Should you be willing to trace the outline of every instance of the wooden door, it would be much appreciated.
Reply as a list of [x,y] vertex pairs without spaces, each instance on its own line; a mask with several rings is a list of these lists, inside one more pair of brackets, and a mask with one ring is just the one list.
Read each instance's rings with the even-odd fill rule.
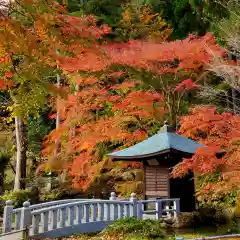
[[153,167],[145,167],[145,194],[147,198],[147,199],[158,198],[168,198],[169,196],[169,169],[166,167],[155,166]]
[[195,187],[194,183],[193,174],[188,174],[187,176],[180,178],[171,178],[170,180],[170,184],[171,188],[170,191],[170,197],[173,198],[180,198],[180,211],[183,212],[191,212],[195,210],[196,208],[195,196],[194,195],[195,191]]

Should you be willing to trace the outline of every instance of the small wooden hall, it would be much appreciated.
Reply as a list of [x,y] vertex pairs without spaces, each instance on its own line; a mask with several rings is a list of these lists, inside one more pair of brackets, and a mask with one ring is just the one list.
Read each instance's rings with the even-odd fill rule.
[[110,157],[115,161],[142,161],[144,168],[144,184],[145,188],[144,191],[145,199],[168,198],[180,198],[180,209],[184,212],[189,212],[195,210],[196,206],[194,194],[195,190],[193,175],[193,173],[189,173],[187,177],[174,179],[169,177],[169,169],[174,166],[185,158],[191,158],[198,148],[204,146],[192,140],[178,134],[174,130],[166,121],[158,133],[139,143],[131,147],[109,154]]

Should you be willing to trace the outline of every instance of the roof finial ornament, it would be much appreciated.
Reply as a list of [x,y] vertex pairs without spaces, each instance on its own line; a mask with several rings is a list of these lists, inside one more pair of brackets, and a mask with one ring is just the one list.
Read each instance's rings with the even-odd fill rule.
[[158,131],[161,132],[174,132],[173,128],[172,127],[171,125],[170,127],[168,120],[165,120],[164,123],[163,127]]
[[169,125],[169,124],[168,120],[165,120],[164,123],[165,127],[167,125]]

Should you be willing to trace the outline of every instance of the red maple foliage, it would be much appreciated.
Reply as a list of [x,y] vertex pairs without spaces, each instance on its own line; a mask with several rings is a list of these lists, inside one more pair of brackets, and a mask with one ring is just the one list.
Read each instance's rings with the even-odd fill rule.
[[[211,52],[222,55],[222,50],[217,46],[213,37],[208,34],[203,37],[190,36],[185,40],[166,43],[154,43],[143,41],[134,41],[118,44],[106,43],[100,44],[98,40],[101,36],[110,33],[110,28],[105,25],[98,27],[95,18],[91,16],[85,17],[74,17],[67,15],[63,7],[53,0],[49,0],[43,14],[41,6],[43,1],[20,1],[24,10],[31,9],[31,14],[26,14],[24,22],[8,17],[1,20],[1,28],[5,31],[1,31],[1,54],[0,63],[4,70],[2,76],[4,80],[0,85],[5,88],[8,81],[13,78],[15,82],[22,84],[22,79],[17,76],[24,74],[32,80],[31,74],[38,74],[42,67],[46,66],[59,69],[66,79],[67,85],[60,89],[48,83],[47,88],[50,92],[60,95],[64,92],[66,97],[58,100],[57,102],[61,123],[45,140],[43,154],[48,159],[47,166],[56,169],[62,169],[67,168],[73,179],[74,185],[78,187],[86,187],[104,163],[103,159],[106,152],[128,146],[147,137],[150,125],[163,119],[166,109],[175,111],[175,116],[179,109],[169,100],[173,93],[180,99],[184,91],[196,88],[196,76],[202,72],[204,67],[212,58]],[[153,81],[161,80],[161,94],[151,90],[139,90],[138,83],[128,81],[129,76],[121,69],[116,71],[112,68],[116,65],[131,67],[141,71],[150,71],[154,73]],[[12,53],[16,56],[23,56],[21,68],[15,69],[13,62]],[[173,82],[172,84],[162,79],[166,74],[170,74]],[[31,85],[37,84],[47,86],[43,81],[33,81]],[[60,150],[56,156],[56,142],[60,142]],[[190,75],[193,82],[184,79],[189,79]],[[77,91],[72,91],[73,87],[77,88]],[[178,78],[172,78],[175,74]],[[9,40],[13,43],[9,45]]]
[[164,98],[165,107],[167,110],[171,124],[175,125],[177,121],[177,117],[180,115],[184,100],[185,93],[188,91],[192,91],[197,90],[199,84],[200,84],[204,81],[205,71],[215,56],[221,56],[226,52],[216,42],[215,37],[209,33],[202,37],[191,35],[187,38],[183,40],[178,40],[165,43],[156,43],[137,40],[127,42],[129,43],[106,45],[105,48],[107,53],[111,58],[109,64],[120,64],[129,68],[133,68],[139,72],[152,73],[147,77],[141,77],[145,74],[140,74],[135,77],[147,83],[160,91]]
[[[16,9],[21,10],[23,14],[19,19],[14,17],[3,16],[0,22],[1,33],[0,34],[1,39],[0,48],[0,61],[1,85],[4,88],[11,86],[15,83],[21,83],[26,78],[33,79],[33,74],[40,75],[42,68],[47,66],[54,68],[58,67],[62,71],[75,72],[79,70],[97,70],[102,69],[102,54],[96,43],[103,35],[107,34],[111,31],[109,27],[105,25],[99,26],[96,25],[96,20],[93,16],[81,17],[75,17],[68,15],[64,8],[56,1],[52,0],[43,1],[39,0],[32,1],[22,1],[17,4]],[[58,89],[50,85],[46,86],[50,92],[54,92]],[[44,85],[44,81],[39,81],[33,84]],[[22,58],[16,67],[16,58]],[[34,67],[36,71],[31,71]],[[20,20],[22,16],[24,21]],[[21,78],[22,74],[25,78]],[[43,9],[44,4],[44,13]]]
[[[12,86],[23,89],[35,91],[33,95],[29,94],[31,102],[25,100],[24,107],[37,107],[37,110],[41,107],[37,98],[39,92],[41,101],[46,92],[51,93],[55,96],[59,96],[67,97],[67,99],[58,99],[61,108],[60,115],[62,123],[57,130],[52,133],[55,137],[54,143],[61,139],[61,149],[68,158],[72,157],[74,151],[79,147],[79,152],[84,155],[82,163],[84,167],[85,161],[90,162],[87,157],[91,149],[95,142],[100,142],[107,138],[106,129],[95,124],[95,135],[102,131],[102,135],[94,139],[91,132],[94,127],[89,123],[84,125],[85,118],[90,121],[95,118],[93,113],[100,111],[110,96],[107,92],[105,88],[98,84],[95,88],[90,85],[94,83],[93,79],[86,80],[84,90],[80,91],[76,94],[71,94],[71,90],[69,86],[73,84],[81,87],[78,76],[78,71],[95,71],[102,70],[105,66],[102,51],[97,42],[102,36],[110,32],[110,28],[107,25],[97,26],[95,18],[91,16],[83,17],[77,17],[69,16],[63,7],[57,2],[53,0],[33,0],[31,1],[21,1],[11,4],[11,8],[16,3],[16,10],[21,16],[15,15],[11,16],[5,15],[0,19],[0,75],[1,77],[0,86],[3,90],[9,87],[11,92]],[[47,82],[44,73],[56,72],[56,68],[66,79],[67,86],[59,88]],[[114,126],[114,115],[113,120],[109,119],[108,121],[101,120],[107,127],[112,125],[112,129],[113,133],[120,134],[122,138],[124,134]],[[77,136],[80,129],[84,131],[83,142],[78,141],[74,136]],[[24,111],[18,111],[18,114],[23,112],[26,114],[22,117],[28,118],[29,109],[24,109]],[[56,151],[54,144],[47,148],[45,152]],[[90,139],[88,143],[84,139],[89,133]],[[64,169],[67,165],[64,160],[61,165]],[[69,137],[69,143],[65,141],[66,133]],[[21,108],[22,104],[18,103],[13,106]],[[22,91],[15,91],[15,94],[22,94]],[[83,153],[87,146],[89,152]],[[49,162],[53,163],[49,153]],[[89,116],[84,118],[85,114]],[[64,149],[65,145],[69,146]]]
[[[205,145],[206,147],[199,148],[195,155],[190,159],[185,159],[173,169],[173,177],[180,177],[186,175],[189,170],[195,173],[196,176],[200,176],[204,179],[206,179],[212,174],[216,176],[215,181],[209,182],[207,181],[199,190],[199,195],[200,199],[209,198],[209,195],[214,196],[220,196],[223,194],[227,194],[234,190],[239,189],[240,179],[240,163],[239,159],[240,153],[239,149],[240,139],[240,116],[225,112],[223,113],[218,113],[215,107],[211,106],[207,106],[203,107],[194,107],[188,115],[181,118],[181,126],[178,133],[191,138]],[[225,153],[225,155],[216,158],[216,153]]]
[[[105,164],[104,157],[107,152],[130,146],[148,136],[148,123],[163,120],[167,109],[165,104],[169,104],[172,109],[177,110],[176,106],[168,102],[169,94],[176,94],[180,99],[186,91],[194,89],[198,86],[194,81],[184,77],[190,74],[196,79],[196,75],[202,72],[204,67],[213,57],[208,49],[217,54],[224,53],[216,44],[211,34],[201,38],[192,36],[185,40],[168,43],[150,43],[143,41],[135,41],[124,44],[107,44],[99,45],[95,44],[93,48],[85,49],[83,54],[68,58],[60,59],[60,66],[66,73],[73,84],[78,86],[78,91],[69,94],[67,99],[61,99],[59,107],[62,124],[46,138],[43,154],[48,160],[47,166],[59,169],[68,168],[70,175],[73,179],[73,186],[80,188],[86,188]],[[154,75],[153,81],[169,73],[179,76],[173,83],[163,82],[161,90],[163,95],[151,90],[139,90],[137,81],[128,81],[127,69],[115,71],[112,67],[117,64],[147,71],[152,71]],[[60,139],[61,145],[61,150],[57,156],[54,153],[56,139]],[[79,71],[95,72],[94,78],[89,75],[85,76],[78,74]],[[100,50],[104,50],[107,57],[99,54]],[[181,83],[182,79],[187,79]]]
[[189,91],[190,90],[199,88],[197,87],[199,86],[195,83],[194,83],[192,79],[187,79],[177,85],[175,88],[176,91],[181,92]]
[[[94,78],[94,86],[88,78],[82,80],[78,75],[77,80],[81,90],[71,95],[69,94],[68,99],[62,99],[60,102],[60,109],[61,123],[60,127],[52,132],[46,139],[45,144],[45,148],[42,153],[49,159],[48,164],[50,167],[58,165],[58,169],[62,169],[63,165],[67,167],[72,178],[74,187],[83,188],[87,187],[101,169],[104,164],[103,155],[113,147],[117,150],[117,145],[122,147],[129,146],[147,137],[147,129],[143,122],[155,119],[163,120],[164,112],[161,95],[153,91],[134,91],[136,84],[131,84],[127,81],[122,83],[113,84]],[[57,162],[54,153],[56,138],[61,140],[61,152],[57,155]],[[71,161],[69,162],[69,156]]]
[[226,51],[216,44],[216,40],[212,34],[209,33],[202,37],[191,35],[185,39],[173,41],[161,44],[137,40],[133,40],[126,43],[121,44],[107,45],[106,50],[112,58],[110,61],[116,63],[134,67],[140,69],[152,71],[159,74],[176,73],[183,75],[195,73],[201,73],[204,66],[212,61],[214,55],[221,55]]

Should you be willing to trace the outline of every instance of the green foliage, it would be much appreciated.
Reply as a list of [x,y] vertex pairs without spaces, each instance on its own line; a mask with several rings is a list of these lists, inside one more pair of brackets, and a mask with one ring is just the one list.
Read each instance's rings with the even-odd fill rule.
[[58,175],[58,176],[55,174],[54,173],[51,179],[51,190],[49,191],[47,191],[46,186],[46,182],[49,182],[50,179],[46,179],[48,178],[47,176],[43,177],[41,177],[42,181],[42,184],[40,180],[37,186],[41,185],[42,186],[40,190],[39,196],[39,200],[42,202],[43,201],[51,201],[56,200],[67,199],[71,198],[71,187],[70,182],[66,181],[69,179],[65,180],[64,179],[64,172],[62,175]]
[[[216,26],[221,20],[229,17],[230,11],[232,9],[231,2],[233,3],[235,2],[230,0],[226,1],[224,0],[221,0],[217,1],[208,1],[207,5],[205,2],[204,9],[205,19],[209,22],[211,23],[211,27],[214,26]],[[228,3],[225,7],[225,5],[228,1]]]
[[4,169],[7,164],[10,160],[11,158],[11,154],[5,149],[0,149],[0,166],[1,170]]
[[38,156],[40,152],[42,149],[42,142],[44,137],[49,134],[49,133],[55,126],[55,121],[48,118],[48,114],[49,109],[44,109],[46,110],[42,110],[40,114],[39,113],[40,117],[34,118],[36,117],[29,117],[28,122],[28,151],[31,151],[33,154]]
[[12,200],[13,204],[13,205],[15,208],[22,207],[23,203],[28,200],[30,200],[33,196],[33,192],[29,190],[19,190],[15,191],[6,191],[4,195],[0,197],[0,200],[6,201],[8,200]]
[[173,39],[182,39],[186,37],[190,33],[195,33],[204,34],[208,27],[208,21],[205,21],[202,16],[202,11],[201,7],[204,1],[198,0],[175,0],[169,1],[147,0],[133,0],[134,3],[139,5],[146,4],[151,4],[155,12],[161,13],[164,18],[170,23],[173,28]]
[[174,30],[173,35],[173,39],[181,39],[186,37],[190,33],[196,33],[202,35],[209,29],[210,23],[218,23],[220,19],[228,16],[228,9],[223,6],[224,5],[222,0],[218,1],[188,0],[175,0],[169,1],[147,0],[133,0],[134,3],[143,4],[151,4],[155,12],[162,13],[164,17],[172,26]]
[[[194,1],[182,0],[173,0],[172,5],[172,11],[173,15],[172,15],[170,20],[174,29],[173,36],[174,39],[182,39],[186,37],[189,33],[196,33],[202,35],[205,33],[208,27],[208,22],[205,22],[202,15],[202,11],[201,4],[202,6],[202,1],[197,1],[194,3],[196,4],[190,3]],[[170,14],[169,11],[168,14]]]
[[[222,13],[221,18],[217,15],[212,12],[213,16],[208,17],[214,19],[211,22],[211,29],[215,34],[218,43],[227,49],[229,55],[231,56],[232,60],[237,60],[239,53],[239,47],[240,25],[240,9],[238,1],[229,1],[227,7],[223,1],[217,1],[220,6],[216,6],[217,9],[221,8],[221,12],[219,9],[219,14]],[[220,62],[216,61],[212,66],[213,72],[210,72],[207,77],[208,83],[211,87],[205,89],[202,95],[203,96],[204,104],[212,104],[216,105],[219,111],[232,111],[239,108],[238,95],[236,98],[234,97],[233,86],[230,82],[233,77],[226,72],[224,77],[224,71],[219,74],[217,64],[225,64],[223,58]]]
[[[210,23],[217,22],[221,19],[229,15],[228,9],[223,6],[223,1],[216,1],[190,0],[175,0],[169,1],[147,0],[140,0],[124,1],[118,0],[114,1],[108,0],[95,0],[81,1],[86,4],[81,4],[76,0],[70,0],[69,3],[69,9],[71,13],[75,11],[78,16],[84,12],[86,14],[93,14],[97,16],[100,23],[106,23],[114,28],[119,26],[119,22],[121,18],[121,15],[124,10],[123,6],[125,3],[129,3],[137,8],[147,4],[152,6],[154,12],[162,15],[173,28],[173,39],[182,39],[186,37],[189,33],[196,33],[202,35],[206,33],[210,26]],[[114,30],[113,35],[118,35]]]
[[[56,80],[57,72],[53,70],[48,67],[44,66],[39,63],[37,63],[30,65],[26,62],[22,62],[24,63],[19,64],[18,68],[21,68],[21,76],[19,76],[17,81],[20,82],[16,88],[11,89],[11,98],[14,103],[13,106],[13,115],[18,116],[25,120],[27,120],[30,115],[37,117],[39,116],[39,112],[46,106],[49,95],[49,84],[54,82]],[[31,69],[36,68],[33,70]]]
[[[216,21],[212,23],[212,27],[215,33],[218,37],[219,42],[224,44],[224,43],[228,45],[231,48],[237,48],[237,42],[239,42],[240,26],[240,17],[239,4],[235,4],[230,6],[227,10],[227,14],[225,14],[225,17],[218,21]],[[225,7],[223,10],[225,10],[226,11]],[[230,50],[235,50],[233,49],[232,49]],[[235,43],[236,45],[233,44]]]
[[112,225],[107,228],[104,232],[105,232],[113,234],[121,234],[119,233],[126,234],[129,240],[130,239],[134,239],[133,236],[134,236],[136,240],[138,237],[142,237],[142,239],[162,239],[166,237],[165,233],[162,228],[160,222],[152,220],[140,220],[134,217],[129,217],[131,218],[127,218],[121,219],[117,221]]
[[156,13],[153,9],[151,4],[146,4],[138,6],[134,4],[130,4],[124,8],[124,13],[123,11],[122,17],[119,28],[116,29],[116,32],[123,37],[124,40],[133,39],[147,39],[156,40],[159,42],[163,42],[169,39],[172,33],[172,30],[160,13]]
[[202,196],[197,194],[197,200],[199,201],[199,205],[202,207],[206,207],[218,209],[223,209],[226,207],[235,207],[236,205],[236,201],[237,195],[238,195],[236,191],[230,191],[227,193],[212,194],[211,196],[207,195],[209,196],[202,195]]
[[238,194],[236,190],[230,190],[226,193],[220,192],[211,192],[211,189],[206,195],[201,192],[199,194],[198,190],[205,187],[209,184],[213,184],[218,182],[221,177],[220,173],[218,172],[211,174],[207,174],[204,176],[198,176],[198,183],[196,196],[200,206],[204,207],[219,208],[223,208],[227,206],[233,207],[236,205],[236,201]]
[[61,193],[57,192],[59,193],[46,193],[41,195],[41,200],[44,201],[53,201],[61,199]]
[[99,23],[105,23],[111,26],[114,26],[119,23],[121,17],[122,9],[122,1],[120,0],[113,0],[115,1],[109,0],[89,0],[84,4],[83,9],[84,13],[87,14],[92,14],[96,16],[97,16]]
[[68,11],[70,12],[74,12],[79,11],[82,6],[82,3],[86,1],[82,0],[69,0],[68,3]]
[[151,5],[153,8],[155,12],[162,13],[163,13],[170,9],[168,8],[171,6],[170,1],[166,1],[152,0],[133,0],[130,2],[134,5],[139,6],[147,4],[147,5]]

